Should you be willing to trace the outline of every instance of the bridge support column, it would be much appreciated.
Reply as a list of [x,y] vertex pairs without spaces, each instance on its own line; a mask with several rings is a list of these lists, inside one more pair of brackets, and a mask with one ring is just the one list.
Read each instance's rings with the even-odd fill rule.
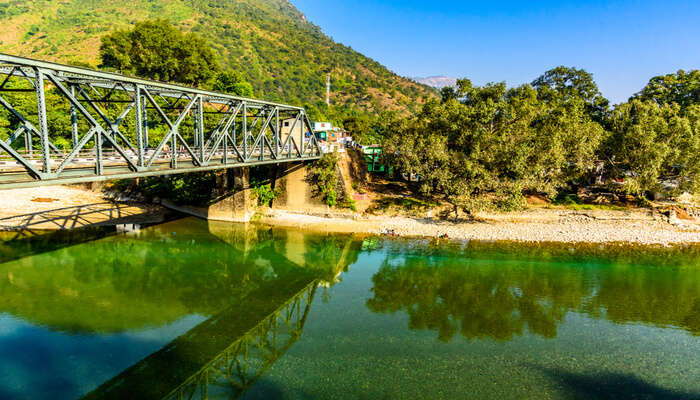
[[232,187],[232,194],[213,204],[207,209],[207,217],[209,220],[234,222],[249,222],[254,212],[253,207],[251,207],[251,190],[249,185],[250,167],[242,167],[229,170],[219,176],[217,184],[218,187]]
[[280,189],[280,194],[273,201],[273,208],[305,212],[310,211],[327,211],[327,206],[319,194],[315,192],[313,185],[308,180],[308,176],[307,164],[301,163],[287,163],[278,165],[275,181],[275,188]]

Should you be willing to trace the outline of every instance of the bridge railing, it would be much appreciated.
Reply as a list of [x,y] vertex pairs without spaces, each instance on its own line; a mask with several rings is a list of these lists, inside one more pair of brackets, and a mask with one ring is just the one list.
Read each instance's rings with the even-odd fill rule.
[[55,183],[70,183],[211,170],[241,166],[318,159],[322,153],[310,121],[303,108],[86,69],[0,54],[0,113],[9,123],[0,139],[0,188],[28,186]]

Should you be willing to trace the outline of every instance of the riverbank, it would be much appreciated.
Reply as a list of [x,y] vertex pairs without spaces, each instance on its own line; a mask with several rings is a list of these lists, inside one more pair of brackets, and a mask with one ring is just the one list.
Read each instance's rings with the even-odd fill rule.
[[80,227],[125,224],[150,224],[164,221],[166,215],[169,211],[159,206],[132,202],[115,202],[101,189],[93,190],[86,186],[48,186],[32,188],[4,190],[0,192],[0,230],[53,230],[72,229]]
[[[542,242],[577,243],[624,243],[648,245],[668,245],[700,242],[700,221],[688,215],[668,215],[642,208],[623,210],[594,209],[585,211],[557,208],[534,207],[526,211],[502,213],[479,213],[469,220],[452,221],[433,218],[421,218],[398,215],[373,215],[369,213],[330,213],[320,210],[316,213],[307,213],[285,210],[267,209],[261,212],[258,221],[264,224],[333,233],[357,233],[429,238],[447,237],[452,240],[512,241],[533,243]],[[52,230],[104,225],[157,223],[162,222],[170,211],[161,206],[132,202],[114,202],[104,190],[80,186],[48,186],[36,188],[0,191],[0,230]]]
[[392,235],[404,237],[441,237],[445,235],[452,240],[584,243],[624,243],[650,245],[666,245],[700,243],[700,224],[692,218],[684,220],[672,219],[645,209],[624,211],[602,210],[589,210],[583,211],[541,208],[520,212],[478,214],[474,220],[456,222],[425,218],[413,218],[400,216],[312,215],[269,209],[259,221],[266,224],[333,233],[358,233]]

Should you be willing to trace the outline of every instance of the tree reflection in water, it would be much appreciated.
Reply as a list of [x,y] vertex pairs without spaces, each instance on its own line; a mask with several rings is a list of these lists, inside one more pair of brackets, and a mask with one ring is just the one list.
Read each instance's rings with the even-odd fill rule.
[[672,326],[682,328],[694,335],[700,335],[700,264],[697,249],[650,249],[555,246],[537,249],[532,246],[510,244],[506,250],[503,244],[472,244],[448,249],[423,243],[405,251],[390,251],[379,270],[373,277],[373,297],[365,303],[371,311],[379,313],[406,312],[409,317],[409,328],[413,330],[435,330],[442,341],[450,341],[458,332],[466,339],[488,338],[505,341],[528,332],[547,338],[556,338],[558,327],[569,312],[584,313],[593,318],[604,318],[617,323],[642,323],[657,326]]

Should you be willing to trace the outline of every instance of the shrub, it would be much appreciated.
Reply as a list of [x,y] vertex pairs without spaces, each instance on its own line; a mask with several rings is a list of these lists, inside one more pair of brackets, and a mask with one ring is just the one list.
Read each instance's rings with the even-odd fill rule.
[[336,153],[326,153],[321,158],[310,165],[309,172],[309,180],[316,188],[318,193],[322,194],[325,202],[330,207],[335,207],[337,203],[337,196],[336,187],[338,183],[338,177],[336,172],[338,160]]
[[273,189],[271,184],[262,184],[254,185],[252,189],[254,194],[258,201],[258,206],[270,206],[271,202],[280,194],[280,189],[278,188]]

